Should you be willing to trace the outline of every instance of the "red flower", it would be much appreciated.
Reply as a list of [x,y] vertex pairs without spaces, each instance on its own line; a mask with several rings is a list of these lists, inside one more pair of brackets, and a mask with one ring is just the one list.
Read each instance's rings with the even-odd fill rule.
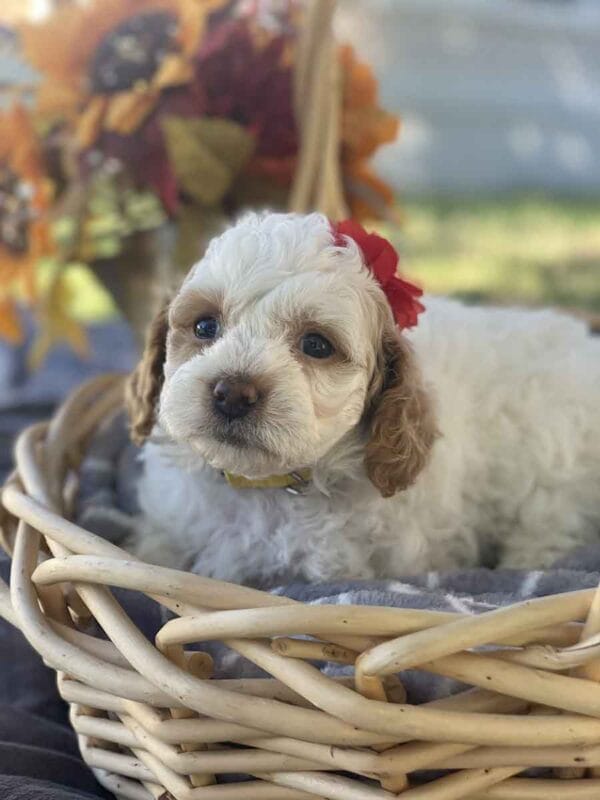
[[268,33],[257,28],[250,17],[227,21],[211,29],[196,59],[196,81],[201,86],[206,98],[206,112],[209,116],[226,117],[244,126],[256,137],[256,157],[284,158],[297,154],[298,138],[293,107],[293,71],[289,53],[293,40],[288,32]]
[[397,274],[399,259],[398,253],[387,239],[373,233],[369,233],[355,220],[346,220],[332,225],[336,246],[346,246],[346,237],[355,241],[362,253],[366,266],[382,287],[393,313],[397,325],[402,329],[417,326],[418,315],[426,309],[418,299],[423,294],[422,289],[400,278]]

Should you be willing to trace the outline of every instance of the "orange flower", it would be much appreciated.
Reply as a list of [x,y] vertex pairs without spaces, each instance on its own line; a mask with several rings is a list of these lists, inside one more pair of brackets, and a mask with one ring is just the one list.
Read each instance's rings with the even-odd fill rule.
[[0,116],[0,335],[15,341],[21,337],[21,331],[11,298],[19,287],[30,301],[35,297],[35,264],[40,257],[50,252],[48,213],[51,197],[50,183],[46,175],[39,142],[28,111],[21,105],[16,105]]
[[344,46],[338,51],[344,80],[344,92],[342,118],[342,163],[348,186],[349,199],[353,215],[359,218],[383,216],[393,201],[393,193],[387,184],[377,177],[368,164],[368,160],[381,145],[395,140],[399,132],[400,119],[379,107],[378,84],[370,66],[358,60],[352,46]]
[[126,135],[133,133],[150,114],[164,90],[188,83],[193,77],[191,57],[201,38],[208,16],[225,4],[226,0],[93,0],[85,5],[71,4],[60,7],[43,23],[24,26],[22,30],[24,51],[29,61],[46,77],[37,102],[42,112],[70,117],[77,120],[78,141],[81,147],[90,147],[103,129]]
[[395,198],[393,189],[378,176],[366,160],[360,160],[345,166],[344,177],[350,208],[353,217],[360,220],[379,219],[391,217],[397,222],[397,217],[389,213]]

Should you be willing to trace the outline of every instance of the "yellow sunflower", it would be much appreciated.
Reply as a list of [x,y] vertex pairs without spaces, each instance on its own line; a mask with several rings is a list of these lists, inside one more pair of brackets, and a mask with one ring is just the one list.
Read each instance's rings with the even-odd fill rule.
[[23,26],[22,32],[24,51],[31,64],[41,72],[45,79],[38,98],[38,106],[45,114],[70,116],[76,121],[78,142],[81,147],[90,147],[103,129],[126,135],[135,131],[152,111],[164,90],[189,83],[193,76],[192,57],[202,36],[209,15],[226,4],[226,0],[93,0],[85,5],[69,4],[60,7],[42,23]]
[[51,186],[45,172],[40,145],[29,113],[23,105],[17,104],[0,115],[0,336],[18,342],[23,336],[14,303],[13,296],[21,291],[30,302],[35,298],[35,265],[39,258],[51,251],[48,218],[48,212],[51,200]]

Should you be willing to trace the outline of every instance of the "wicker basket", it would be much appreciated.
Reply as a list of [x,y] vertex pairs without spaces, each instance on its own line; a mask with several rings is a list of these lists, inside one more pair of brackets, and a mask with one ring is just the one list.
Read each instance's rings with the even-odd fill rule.
[[[51,423],[32,426],[19,439],[16,450],[17,469],[3,491],[2,541],[13,557],[11,587],[0,586],[0,613],[17,627],[57,674],[60,693],[70,706],[70,716],[84,758],[102,784],[119,798],[177,800],[373,800],[397,796],[430,800],[468,798],[522,799],[600,798],[600,647],[596,633],[600,616],[600,592],[588,590],[535,600],[478,616],[376,607],[309,606],[262,592],[140,562],[117,547],[70,522],[78,471],[87,443],[97,426],[121,407],[123,378],[109,376],[96,379],[71,396]],[[418,706],[406,705],[398,672],[409,667],[458,679],[475,687],[456,696]],[[109,589],[120,586],[148,596],[176,615],[159,630],[154,645],[139,631]],[[272,677],[262,679],[222,680],[211,676],[211,658],[185,646],[216,640],[253,662]],[[354,665],[353,679],[324,676],[313,664],[314,660]],[[555,767],[554,779],[528,779],[514,776],[532,766]],[[439,768],[442,776],[422,785],[413,773]],[[90,616],[96,620],[109,639],[90,635]]]

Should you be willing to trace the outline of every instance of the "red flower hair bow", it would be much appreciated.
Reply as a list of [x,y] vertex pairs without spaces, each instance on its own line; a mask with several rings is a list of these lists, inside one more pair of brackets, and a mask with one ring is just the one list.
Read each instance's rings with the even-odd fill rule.
[[382,287],[393,313],[397,325],[402,329],[417,326],[418,315],[426,309],[418,299],[423,293],[420,288],[398,277],[397,272],[399,257],[397,252],[388,240],[374,233],[369,233],[354,219],[331,224],[336,246],[346,246],[345,236],[355,241],[363,255],[366,266]]

